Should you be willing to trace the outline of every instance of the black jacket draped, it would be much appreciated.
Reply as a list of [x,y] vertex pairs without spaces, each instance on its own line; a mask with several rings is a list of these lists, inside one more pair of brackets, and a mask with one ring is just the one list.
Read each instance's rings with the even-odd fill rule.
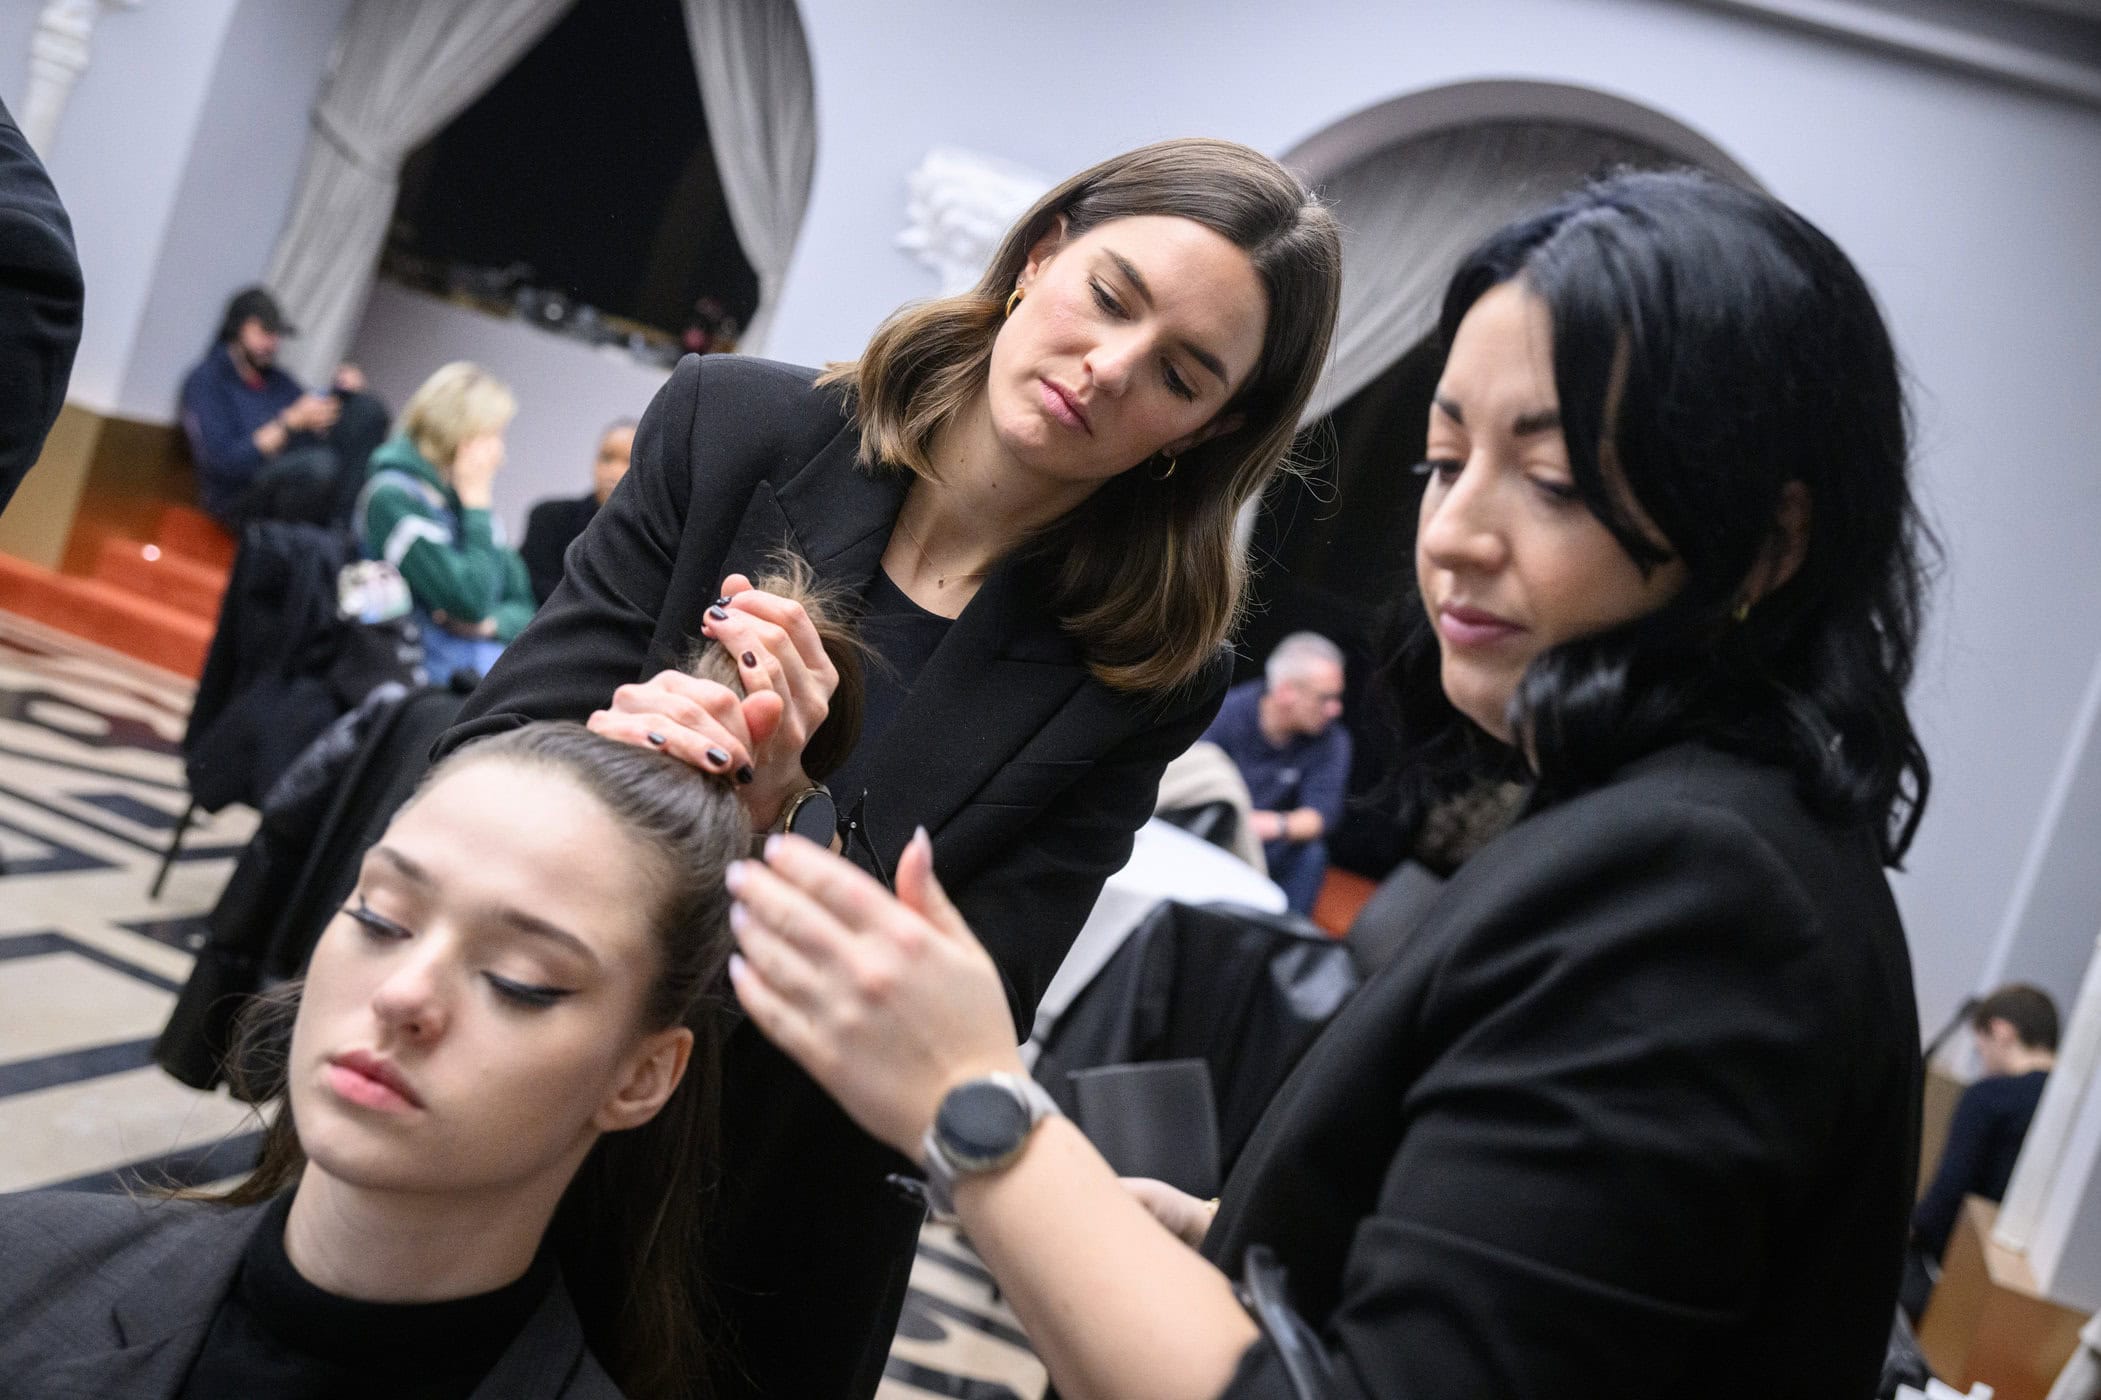
[[[1237,1278],[1252,1245],[1266,1245],[1289,1271],[1289,1296],[1336,1368],[1336,1397],[1539,1400],[1579,1397],[1855,1397],[1873,1394],[1891,1324],[1915,1164],[1920,1079],[1916,1015],[1904,936],[1870,835],[1824,826],[1798,802],[1786,773],[1684,745],[1633,764],[1608,785],[1528,817],[1465,863],[1293,1071],[1229,1179],[1205,1252]],[[1263,1340],[1243,1360],[1229,1397],[1290,1397],[1275,1346]]]
[[[859,811],[876,861],[889,871],[918,824],[932,835],[941,879],[1001,970],[1018,1026],[1023,1028],[1107,878],[1127,860],[1135,831],[1150,816],[1162,768],[1202,732],[1224,695],[1225,656],[1182,693],[1145,697],[1111,691],[1088,673],[1081,649],[1049,613],[1039,564],[1015,559],[994,569],[931,656],[889,731],[873,739],[865,793],[839,793],[842,812]],[[562,584],[475,692],[442,748],[535,718],[584,719],[622,685],[686,663],[726,574],[759,575],[777,549],[794,549],[823,582],[859,597],[877,571],[910,478],[856,466],[859,441],[843,390],[815,387],[813,371],[736,356],[686,358],[639,423],[631,470],[567,555]],[[920,1207],[884,1179],[910,1165],[860,1132],[812,1082],[747,1026],[731,1034],[725,1070],[723,1183],[707,1278],[748,1368],[751,1394],[839,1397],[871,1394],[880,1377],[910,1265]]]

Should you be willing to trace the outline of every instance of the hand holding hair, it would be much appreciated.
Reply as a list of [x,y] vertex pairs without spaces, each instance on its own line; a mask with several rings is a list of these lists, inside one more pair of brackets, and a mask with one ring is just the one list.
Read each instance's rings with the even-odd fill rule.
[[794,836],[771,840],[765,862],[738,862],[730,868],[731,924],[740,952],[731,959],[731,982],[755,1025],[801,1066],[871,1135],[914,1158],[947,1090],[966,1079],[996,1071],[1021,1072],[1016,1036],[999,972],[934,878],[932,844],[922,830],[906,848],[897,866],[897,896],[848,861]]

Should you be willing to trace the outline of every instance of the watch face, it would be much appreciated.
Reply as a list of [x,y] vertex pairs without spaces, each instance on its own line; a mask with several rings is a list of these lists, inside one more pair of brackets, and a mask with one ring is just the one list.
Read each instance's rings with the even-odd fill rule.
[[995,1084],[970,1081],[947,1094],[937,1115],[936,1128],[944,1148],[962,1165],[997,1165],[1014,1154],[1025,1140],[1031,1125],[1029,1108],[1012,1093]]
[[823,846],[829,846],[837,832],[837,809],[832,797],[820,790],[814,790],[803,796],[785,824],[788,831]]

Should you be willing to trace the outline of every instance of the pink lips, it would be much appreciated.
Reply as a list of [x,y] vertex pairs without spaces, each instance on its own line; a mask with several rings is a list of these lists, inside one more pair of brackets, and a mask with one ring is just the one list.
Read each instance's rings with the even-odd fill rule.
[[1440,635],[1450,644],[1463,647],[1479,647],[1493,645],[1517,634],[1523,630],[1519,625],[1487,612],[1454,604],[1444,604],[1439,609],[1435,621]]
[[339,1096],[356,1105],[385,1112],[406,1112],[424,1106],[405,1078],[389,1061],[363,1051],[352,1051],[332,1058],[326,1071],[327,1082]]
[[1041,380],[1041,393],[1046,409],[1064,425],[1075,430],[1091,434],[1091,426],[1083,408],[1072,395],[1050,380]]

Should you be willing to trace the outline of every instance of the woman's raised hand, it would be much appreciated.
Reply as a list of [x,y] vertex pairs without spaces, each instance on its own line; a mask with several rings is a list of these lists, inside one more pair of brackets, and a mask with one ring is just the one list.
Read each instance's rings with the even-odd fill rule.
[[746,717],[743,699],[726,685],[668,669],[643,682],[624,685],[615,691],[609,708],[592,713],[586,724],[594,733],[640,746],[657,748],[699,769],[734,779],[744,792],[756,777],[751,758],[755,739]]
[[765,862],[741,861],[731,867],[732,926],[739,948],[729,968],[736,993],[756,1026],[804,1069],[870,1134],[916,1160],[922,1138],[949,1089],[965,1079],[996,1071],[1021,1072],[1014,1025],[999,973],[933,877],[931,843],[922,829],[898,859],[896,896],[848,861],[796,836],[771,840]]
[[707,610],[702,631],[736,659],[745,690],[744,715],[753,779],[744,793],[746,806],[757,828],[770,827],[788,799],[811,783],[800,762],[806,744],[826,718],[840,679],[805,608],[794,600],[754,588],[746,576],[734,573],[723,582],[723,601]]

